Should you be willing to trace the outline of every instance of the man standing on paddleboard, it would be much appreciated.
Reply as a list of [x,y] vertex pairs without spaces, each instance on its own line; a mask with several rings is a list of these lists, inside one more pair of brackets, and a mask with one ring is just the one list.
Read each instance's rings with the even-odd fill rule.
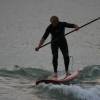
[[65,28],[75,28],[77,30],[79,29],[78,25],[65,22],[62,22],[58,20],[60,19],[56,16],[52,16],[50,19],[51,24],[48,26],[38,45],[35,49],[37,51],[38,51],[45,41],[49,34],[51,34],[51,48],[53,57],[52,61],[54,70],[54,73],[53,77],[56,78],[57,78],[58,75],[57,74],[58,60],[58,49],[60,48],[61,51],[63,56],[64,60],[66,75],[65,77],[69,76],[68,75],[69,58],[68,46],[67,41],[65,37]]

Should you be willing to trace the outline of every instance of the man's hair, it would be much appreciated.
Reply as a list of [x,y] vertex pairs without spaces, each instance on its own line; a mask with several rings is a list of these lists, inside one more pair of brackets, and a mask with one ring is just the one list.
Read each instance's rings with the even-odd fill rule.
[[56,16],[51,16],[50,21],[50,22],[55,21],[53,20],[59,21],[59,18]]

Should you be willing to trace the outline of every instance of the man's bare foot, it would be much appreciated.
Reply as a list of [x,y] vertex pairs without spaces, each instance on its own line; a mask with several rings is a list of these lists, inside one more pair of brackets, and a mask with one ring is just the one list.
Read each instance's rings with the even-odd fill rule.
[[70,75],[72,75],[70,73],[66,73],[66,76],[63,78],[65,79]]
[[52,79],[57,80],[58,79],[58,75],[59,74],[55,73],[54,74],[52,77]]

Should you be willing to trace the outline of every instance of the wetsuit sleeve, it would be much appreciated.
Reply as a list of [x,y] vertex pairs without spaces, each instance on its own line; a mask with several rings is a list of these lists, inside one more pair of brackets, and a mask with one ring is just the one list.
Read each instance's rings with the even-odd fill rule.
[[48,36],[50,32],[50,27],[48,26],[43,36],[42,37],[43,41],[44,39],[45,41]]
[[76,28],[76,25],[74,24],[69,23],[65,22],[63,22],[64,27],[72,28]]

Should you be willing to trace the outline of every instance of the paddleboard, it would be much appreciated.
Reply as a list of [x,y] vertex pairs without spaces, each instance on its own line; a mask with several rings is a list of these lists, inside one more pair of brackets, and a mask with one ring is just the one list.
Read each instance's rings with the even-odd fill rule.
[[36,85],[40,84],[41,83],[50,84],[48,83],[57,84],[66,84],[64,83],[69,84],[69,82],[73,80],[77,77],[78,77],[79,73],[79,70],[78,70],[76,71],[75,71],[68,76],[68,77],[60,79],[48,79],[38,80],[36,81]]

